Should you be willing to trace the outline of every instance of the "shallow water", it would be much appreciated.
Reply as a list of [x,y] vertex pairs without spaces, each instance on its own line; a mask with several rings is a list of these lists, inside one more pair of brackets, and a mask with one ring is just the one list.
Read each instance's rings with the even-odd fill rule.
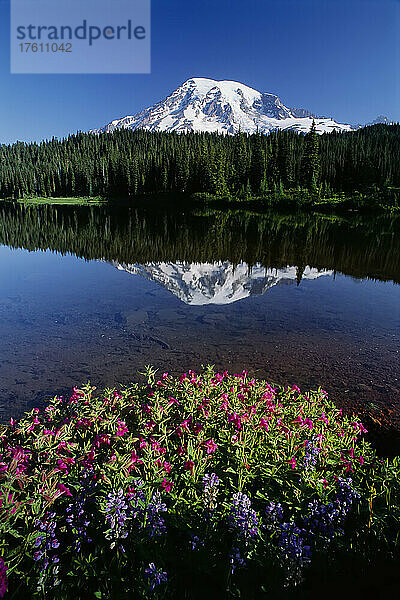
[[147,363],[174,374],[212,362],[219,369],[238,371],[243,369],[281,384],[297,384],[305,388],[323,386],[338,403],[369,414],[379,421],[399,421],[400,405],[400,222],[392,218],[329,218],[324,216],[205,212],[196,214],[101,207],[26,207],[7,205],[0,207],[0,412],[4,420],[44,401],[50,394],[65,393],[74,385],[89,380],[99,387],[134,381]]

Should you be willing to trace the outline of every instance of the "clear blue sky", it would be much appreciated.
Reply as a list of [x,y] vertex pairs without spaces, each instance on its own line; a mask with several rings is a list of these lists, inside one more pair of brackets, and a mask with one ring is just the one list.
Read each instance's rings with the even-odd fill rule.
[[152,0],[152,71],[150,75],[11,75],[9,65],[9,0],[0,0],[0,143],[35,140],[56,136],[61,137],[77,130],[85,130],[102,125],[115,118],[131,114],[163,98],[185,80],[194,76],[236,80],[262,91],[277,93],[286,105],[303,107],[322,115],[333,116],[340,122],[368,122],[381,113],[396,121],[400,120],[400,0],[200,0],[194,3],[183,0]]

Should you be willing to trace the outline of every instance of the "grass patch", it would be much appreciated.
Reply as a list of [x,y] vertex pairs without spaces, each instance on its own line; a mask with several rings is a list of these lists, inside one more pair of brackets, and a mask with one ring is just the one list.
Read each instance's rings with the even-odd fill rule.
[[23,198],[17,201],[19,203],[31,205],[44,205],[42,204],[50,205],[54,204],[55,205],[93,205],[103,204],[107,202],[104,198],[100,197],[60,197],[56,198],[50,197],[31,197],[27,198]]

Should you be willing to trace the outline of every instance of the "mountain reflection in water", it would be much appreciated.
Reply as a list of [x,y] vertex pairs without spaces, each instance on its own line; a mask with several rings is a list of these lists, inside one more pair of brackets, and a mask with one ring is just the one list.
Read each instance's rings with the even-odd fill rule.
[[325,270],[321,271],[307,266],[302,272],[296,267],[288,267],[284,269],[267,269],[258,263],[251,267],[246,263],[242,262],[237,265],[226,262],[216,262],[214,263],[152,263],[141,265],[121,265],[117,263],[111,263],[119,270],[125,271],[134,275],[140,275],[159,284],[169,291],[186,304],[194,306],[201,306],[209,304],[225,305],[256,295],[261,295],[271,288],[279,284],[292,283],[297,282],[299,284],[301,280],[312,280],[324,275],[331,275],[332,271]]
[[0,204],[0,412],[4,418],[42,402],[51,393],[65,394],[76,384],[89,380],[99,388],[136,380],[146,363],[175,374],[208,363],[233,372],[245,370],[279,384],[296,384],[304,388],[324,386],[336,402],[361,412],[366,411],[379,421],[400,422],[400,285],[400,219],[388,216],[367,217],[354,214],[344,217],[298,213],[289,215],[270,211],[265,214],[209,210],[181,212],[106,206],[28,206],[5,203]]

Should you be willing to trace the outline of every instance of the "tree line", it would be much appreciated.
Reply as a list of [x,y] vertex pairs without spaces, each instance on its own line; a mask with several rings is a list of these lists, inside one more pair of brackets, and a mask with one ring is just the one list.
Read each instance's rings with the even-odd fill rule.
[[[314,125],[308,135],[298,134],[292,131],[275,131],[268,135],[239,133],[233,136],[208,133],[191,133],[182,134],[125,129],[103,134],[78,133],[61,140],[55,138],[39,143],[18,143],[0,146],[0,199],[17,199],[30,196],[47,197],[80,197],[131,198],[151,193],[193,194],[204,193],[223,198],[236,197],[266,197],[271,194],[282,194],[289,189],[295,192],[307,191],[311,196],[329,197],[335,194],[363,193],[400,188],[400,125],[379,124],[351,132],[336,132],[320,135],[316,134]],[[394,190],[394,198],[397,203],[399,190]]]
[[317,215],[306,212],[289,212],[265,210],[261,213],[233,210],[176,211],[172,210],[137,209],[133,207],[108,205],[71,207],[42,205],[34,206],[4,202],[0,207],[0,244],[30,250],[49,250],[90,260],[108,260],[122,264],[173,263],[211,263],[228,261],[234,265],[245,262],[251,267],[260,263],[267,269],[280,269],[292,264],[298,267],[299,280],[306,264],[319,269],[330,269],[361,279],[367,278],[400,282],[400,217],[377,215],[373,220],[368,216],[354,215],[350,217]]

